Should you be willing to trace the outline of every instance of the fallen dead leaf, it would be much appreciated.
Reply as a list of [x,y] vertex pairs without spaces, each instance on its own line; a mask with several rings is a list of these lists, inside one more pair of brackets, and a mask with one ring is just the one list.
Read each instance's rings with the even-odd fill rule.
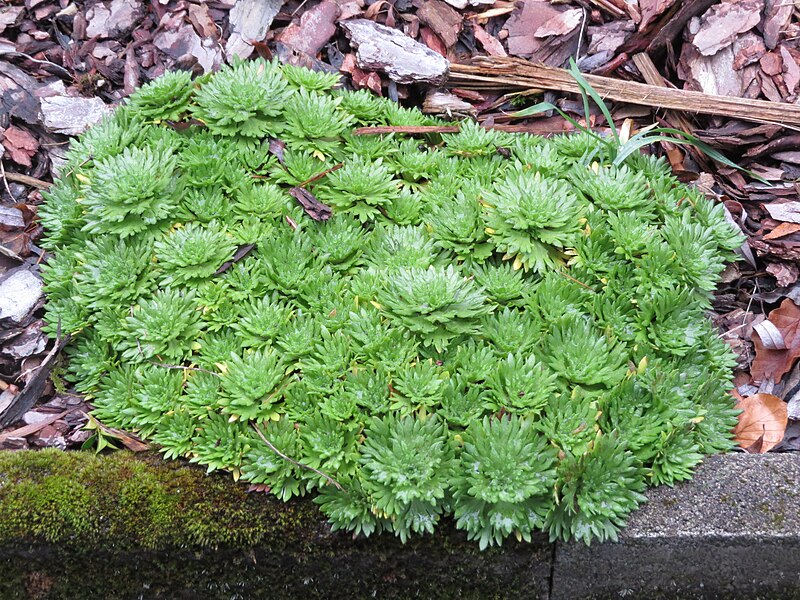
[[778,331],[784,340],[784,348],[778,348],[772,349],[770,340],[763,340],[755,329],[752,339],[756,352],[756,356],[751,369],[752,378],[757,383],[770,379],[777,384],[786,372],[787,373],[800,355],[800,336],[798,332],[800,328],[800,309],[791,299],[786,298],[778,308],[769,313],[768,320]]
[[787,404],[779,398],[771,394],[760,393],[746,398],[740,398],[737,402],[737,408],[743,411],[739,416],[739,422],[734,431],[735,441],[741,447],[753,453],[765,453],[782,441],[787,426],[788,418]]

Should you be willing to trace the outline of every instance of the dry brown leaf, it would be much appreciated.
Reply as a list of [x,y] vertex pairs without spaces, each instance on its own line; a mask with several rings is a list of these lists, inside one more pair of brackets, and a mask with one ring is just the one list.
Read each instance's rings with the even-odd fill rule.
[[776,383],[786,374],[800,355],[800,336],[798,332],[800,328],[800,309],[791,299],[786,298],[778,308],[769,313],[768,320],[777,328],[784,340],[785,349],[769,349],[769,343],[765,344],[757,332],[752,335],[756,356],[752,366],[751,373],[754,381],[758,383],[770,379]]
[[735,441],[739,446],[752,452],[763,453],[767,452],[782,441],[787,426],[788,418],[787,404],[779,398],[771,394],[760,393],[737,401],[737,408],[743,411],[739,416],[739,424],[734,428]]

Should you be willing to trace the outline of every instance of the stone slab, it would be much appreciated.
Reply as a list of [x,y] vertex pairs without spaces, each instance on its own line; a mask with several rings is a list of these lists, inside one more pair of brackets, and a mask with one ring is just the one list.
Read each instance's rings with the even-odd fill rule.
[[800,598],[800,453],[761,455],[733,454],[708,458],[691,482],[648,490],[649,502],[632,516],[618,543],[593,544],[589,547],[577,544],[558,544],[553,573],[552,600],[609,598],[674,599],[701,599],[778,598],[786,600]]

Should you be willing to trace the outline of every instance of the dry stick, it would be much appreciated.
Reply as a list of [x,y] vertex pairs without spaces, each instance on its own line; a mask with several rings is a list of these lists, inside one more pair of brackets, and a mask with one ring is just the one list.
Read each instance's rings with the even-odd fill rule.
[[19,183],[40,189],[48,189],[52,184],[30,176],[13,172],[5,171],[5,177],[7,180]]
[[16,199],[9,187],[7,177],[2,161],[0,159],[0,176],[2,176],[2,180],[6,191],[12,201],[15,201]]
[[301,463],[289,457],[276,448],[265,436],[256,423],[251,424],[256,432],[265,444],[274,452],[282,458],[301,468],[313,471],[323,477],[336,487],[338,490],[343,491],[343,487],[338,482],[328,475],[321,471],[313,467]]
[[408,134],[450,133],[457,133],[461,130],[459,126],[375,126],[373,127],[360,127],[353,130],[353,135],[374,135],[395,133]]
[[[634,54],[632,60],[648,84],[660,87],[667,87],[666,82],[656,67],[649,55],[645,53]],[[667,115],[677,126],[677,128],[688,134],[693,134],[694,129],[691,123],[683,113],[670,110],[668,110]]]
[[336,171],[344,166],[344,163],[339,163],[321,172],[302,182],[296,186],[302,188],[308,184],[318,180],[327,175],[331,173]]
[[[792,104],[714,95],[694,91],[673,89],[594,75],[584,74],[585,80],[605,99],[652,107],[680,110],[688,112],[730,117],[749,121],[764,122],[780,125],[800,126],[800,106]],[[473,82],[492,85],[506,85],[523,88],[534,87],[572,93],[581,93],[581,88],[567,70],[535,64],[519,59],[507,57],[476,57],[471,65],[452,64],[448,84],[466,88]]]

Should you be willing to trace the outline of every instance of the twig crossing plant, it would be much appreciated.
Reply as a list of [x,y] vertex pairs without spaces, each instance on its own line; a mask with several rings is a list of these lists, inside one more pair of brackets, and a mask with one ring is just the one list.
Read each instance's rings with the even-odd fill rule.
[[170,74],[140,89],[125,106],[74,144],[62,177],[49,192],[40,212],[52,256],[44,267],[49,332],[71,332],[70,376],[77,389],[93,397],[95,417],[110,427],[134,430],[158,444],[168,458],[181,457],[267,487],[283,501],[312,492],[334,527],[365,534],[387,530],[401,537],[430,532],[446,514],[483,548],[512,536],[525,540],[543,529],[553,539],[612,540],[649,485],[688,479],[703,455],[730,449],[735,414],[728,393],[732,356],[704,316],[717,276],[740,242],[717,205],[675,181],[664,161],[620,151],[585,134],[550,139],[501,133],[464,123],[460,134],[358,138],[351,128],[366,124],[439,124],[434,120],[363,92],[335,91],[336,77],[256,60],[193,81],[185,74]]

